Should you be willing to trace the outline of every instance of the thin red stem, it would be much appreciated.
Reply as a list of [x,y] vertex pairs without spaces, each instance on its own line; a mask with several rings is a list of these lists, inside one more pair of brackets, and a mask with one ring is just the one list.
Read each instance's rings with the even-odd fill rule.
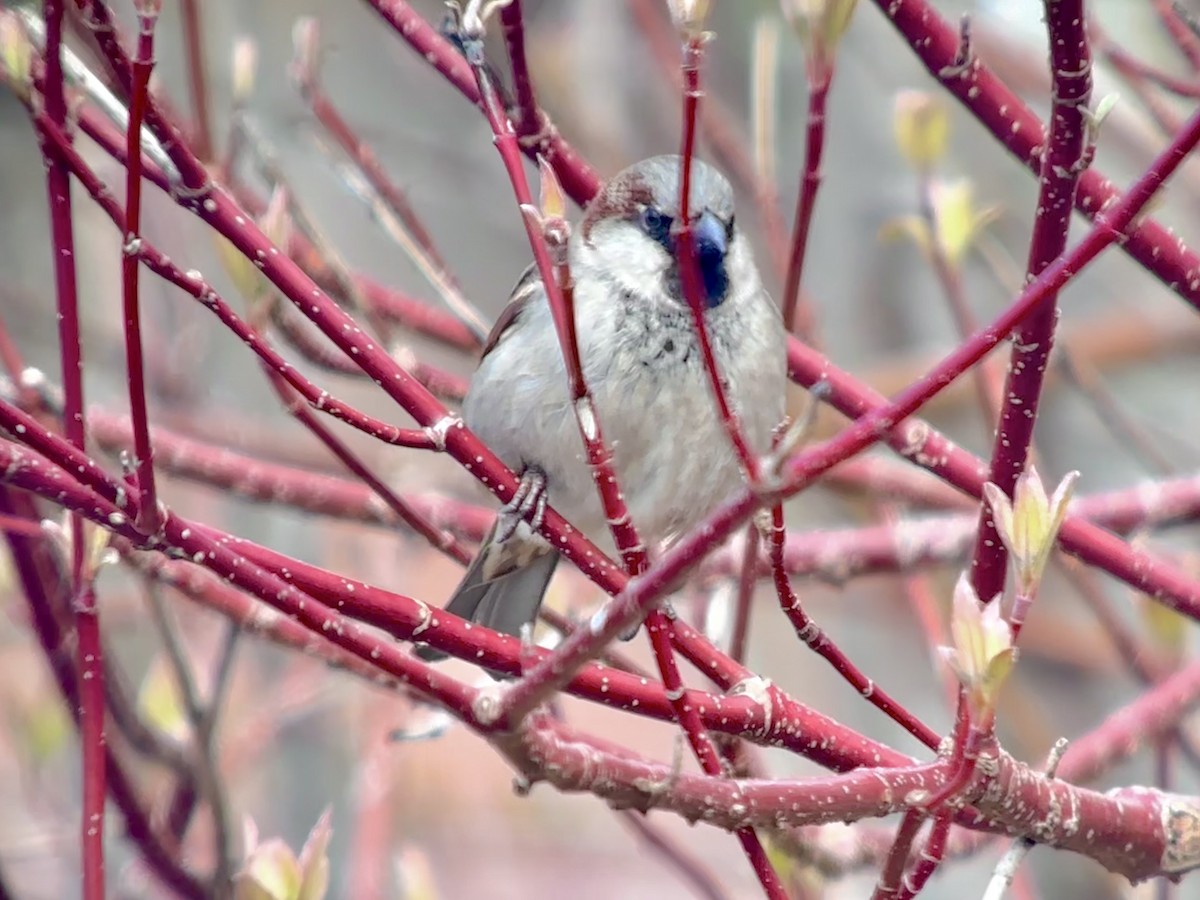
[[731,637],[729,654],[730,658],[740,663],[745,660],[750,622],[757,579],[759,536],[758,529],[751,524],[746,530],[745,544],[738,574],[735,614]]
[[[1061,258],[1066,251],[1072,212],[1079,179],[1087,165],[1087,107],[1091,92],[1091,64],[1083,0],[1063,0],[1045,7],[1052,73],[1053,93],[1050,136],[1042,154],[1040,185],[1027,266],[1027,280],[1033,280]],[[1037,303],[1028,317],[1015,328],[999,422],[993,445],[988,479],[1010,497],[1027,463],[1058,318],[1058,290],[1050,290]],[[992,520],[990,504],[982,504],[978,531],[971,567],[971,581],[978,596],[988,602],[1004,589],[1008,555]]]
[[688,38],[682,47],[683,112],[679,213],[675,226],[676,256],[682,290],[691,310],[701,356],[719,417],[745,473],[752,486],[758,482],[760,473],[759,460],[747,442],[736,413],[729,402],[715,357],[705,317],[706,301],[694,244],[693,224],[690,210],[692,165],[695,152],[697,113],[702,92],[700,75],[705,37]]
[[[104,821],[106,783],[104,667],[96,600],[87,563],[83,519],[72,515],[69,523],[71,554],[72,609],[76,624],[79,689],[79,723],[83,778],[81,817],[82,892],[84,900],[102,900],[105,895]],[[51,238],[59,328],[59,347],[64,389],[64,432],[71,445],[81,451],[85,448],[85,433],[82,358],[69,167],[43,146],[46,167]],[[43,8],[45,27],[45,63],[44,101],[46,118],[60,128],[65,128],[67,113],[64,76],[61,61],[64,6],[62,0],[47,0]]]
[[1149,64],[1108,39],[1107,34],[1098,30],[1094,21],[1088,25],[1093,34],[1093,44],[1102,54],[1105,60],[1126,78],[1134,78],[1150,82],[1178,96],[1193,99],[1200,99],[1200,82],[1192,79],[1182,78]]
[[769,552],[774,582],[780,605],[796,632],[797,637],[832,666],[839,675],[868,701],[930,749],[937,749],[940,739],[938,735],[863,673],[834,643],[805,611],[798,596],[792,586],[784,564],[784,548],[786,532],[782,505],[773,507]]
[[[210,178],[203,162],[195,155],[180,129],[154,95],[148,95],[145,107],[145,120],[175,165],[179,175],[179,184],[171,186],[174,192],[195,199],[202,197],[209,190]],[[119,90],[127,101],[132,97],[133,72],[130,59],[123,47],[110,9],[104,0],[75,0],[76,5],[83,15],[91,35],[106,60]]]
[[463,565],[469,563],[472,555],[450,532],[436,525],[422,512],[400,497],[381,479],[372,472],[368,465],[322,422],[278,373],[264,364],[263,368],[274,390],[287,411],[308,431],[322,443],[358,480],[372,491],[374,497],[394,513],[396,517],[440,552]]
[[[778,277],[782,278],[786,270],[788,253],[786,225],[780,211],[777,185],[758,171],[748,145],[746,125],[735,111],[718,97],[710,93],[699,111],[699,129],[715,158],[735,182],[748,188],[754,195],[763,236]],[[678,60],[678,38],[659,0],[628,0],[627,7],[634,23],[644,38],[650,56],[676,92],[683,88]]]
[[[958,25],[945,19],[930,0],[872,0],[907,42],[929,73],[983,125],[1004,148],[1035,173],[1040,173],[1042,162],[1041,149],[1047,141],[1046,129],[1031,108],[981,61]],[[1200,308],[1200,257],[1163,226],[1146,217],[1121,242],[1122,249],[1192,306]],[[1120,195],[1113,182],[1094,169],[1081,174],[1074,200],[1076,210],[1094,220],[1106,214]]]
[[194,125],[191,131],[191,144],[200,160],[209,161],[213,159],[214,135],[210,114],[210,94],[208,82],[208,64],[206,59],[202,19],[198,0],[180,0],[181,25],[183,33],[186,68]]
[[132,61],[132,79],[127,142],[125,225],[121,260],[123,309],[127,373],[135,458],[131,467],[145,504],[137,510],[136,527],[148,535],[155,535],[161,526],[154,472],[147,403],[139,294],[140,259],[138,251],[141,241],[141,131],[154,61],[154,32],[158,15],[141,7],[138,13],[138,30],[136,51]]
[[921,811],[911,809],[904,814],[886,858],[883,869],[872,896],[872,900],[894,900],[901,888],[901,880],[914,842],[925,818]]
[[797,198],[782,304],[785,327],[811,346],[815,343],[816,323],[814,311],[809,303],[801,303],[801,284],[809,233],[818,193],[823,177],[821,168],[824,143],[827,99],[833,74],[832,65],[813,66],[808,67],[808,84],[809,88],[805,151],[801,180]]
[[525,30],[521,0],[512,0],[500,10],[500,19],[511,70],[516,116],[514,127],[517,133],[526,135],[535,134],[540,130],[542,114],[537,102],[525,52]]
[[[392,28],[397,36],[408,43],[420,56],[432,65],[473,104],[480,106],[481,100],[478,85],[469,65],[462,54],[404,0],[366,0],[369,4]],[[582,202],[596,194],[601,186],[599,176],[560,135],[544,114],[535,132],[522,132],[517,135],[521,149],[530,159],[543,158],[551,165],[568,195]]]
[[[67,648],[69,637],[60,624],[55,609],[69,602],[72,589],[60,575],[47,551],[45,538],[11,534],[7,536],[16,575],[28,603],[32,628],[50,668],[69,715],[80,725],[84,702],[81,694],[83,682]],[[152,823],[148,805],[135,792],[133,783],[110,746],[102,747],[105,758],[106,786],[122,816],[126,836],[141,854],[149,871],[176,896],[196,900],[209,896],[207,888],[176,859],[160,831]],[[26,519],[37,516],[32,496],[0,486],[0,513]]]
[[[137,243],[136,254],[153,272],[186,292],[212,311],[230,331],[242,340],[267,364],[276,371],[315,408],[385,443],[419,449],[437,449],[439,440],[425,430],[403,429],[363,413],[312,383],[285,360],[259,334],[235,313],[197,270],[183,271],[144,237]],[[125,230],[124,213],[104,185],[72,146],[61,130],[43,116],[34,114],[34,124],[67,164],[95,201],[119,229]]]
[[953,819],[949,811],[944,811],[935,817],[930,833],[918,854],[918,858],[913,868],[904,878],[900,889],[896,894],[897,900],[910,900],[922,890],[944,859],[947,842]]
[[352,161],[366,180],[408,231],[414,241],[440,274],[452,286],[457,282],[439,251],[432,236],[402,190],[388,174],[374,149],[345,118],[323,89],[319,72],[316,22],[309,24],[312,46],[298,47],[291,71],[300,93],[318,123]]

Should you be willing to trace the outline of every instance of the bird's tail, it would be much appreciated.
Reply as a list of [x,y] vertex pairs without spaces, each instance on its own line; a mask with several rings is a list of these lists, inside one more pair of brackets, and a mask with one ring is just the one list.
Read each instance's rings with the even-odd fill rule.
[[[503,542],[492,541],[494,530],[486,539],[445,608],[448,612],[503,633],[519,636],[523,626],[535,619],[560,556],[545,546],[514,536]],[[428,662],[444,659],[447,654],[427,645],[417,647],[417,655]]]

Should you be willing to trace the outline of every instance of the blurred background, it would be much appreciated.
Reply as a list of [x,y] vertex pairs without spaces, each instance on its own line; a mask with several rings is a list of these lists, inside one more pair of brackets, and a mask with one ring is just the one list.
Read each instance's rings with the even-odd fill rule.
[[[455,726],[434,739],[401,739],[435,726],[430,711],[248,636],[238,642],[216,741],[236,835],[245,819],[298,849],[324,809],[332,816],[332,897],[689,897],[696,893],[622,817],[591,796],[559,796],[545,787],[517,797],[506,765],[479,739]],[[437,295],[348,189],[287,74],[293,24],[300,16],[317,16],[324,36],[324,88],[406,191],[469,298],[491,318],[530,257],[521,222],[484,119],[361,3],[313,0],[211,0],[201,5],[216,134],[223,139],[231,107],[230,66],[235,38],[248,35],[258,46],[258,77],[248,110],[277,149],[289,182],[353,268],[437,304]],[[830,102],[824,175],[804,278],[829,358],[887,394],[896,391],[957,343],[954,320],[922,253],[888,225],[917,211],[916,181],[893,138],[893,103],[898,89],[938,89],[873,4],[861,2],[841,50]],[[1200,430],[1194,394],[1200,329],[1192,310],[1115,251],[1094,265],[1063,294],[1062,344],[1162,456],[1154,459],[1114,433],[1114,414],[1056,372],[1038,424],[1038,448],[1047,482],[1080,468],[1082,494],[1132,485],[1162,473],[1195,471]],[[526,0],[529,53],[540,100],[561,131],[604,175],[678,145],[679,114],[672,74],[647,42],[646,22],[663,21],[663,3]],[[17,898],[72,897],[78,882],[78,757],[74,734],[26,623],[24,604],[0,553],[0,868]],[[153,350],[152,420],[272,458],[336,473],[336,464],[278,407],[249,352],[190,299],[146,276],[142,295]],[[1024,632],[1021,662],[998,716],[1003,743],[1018,757],[1039,765],[1056,737],[1080,735],[1139,690],[1093,613],[1055,572]],[[454,565],[403,534],[243,502],[224,493],[169,479],[164,499],[176,508],[284,552],[402,593],[440,604],[459,576]],[[0,310],[28,362],[59,379],[43,169],[26,111],[6,92],[0,99]],[[840,586],[803,580],[796,587],[818,622],[865,671],[936,730],[951,724],[941,677],[898,578],[868,576]],[[783,213],[790,221],[802,160],[806,83],[801,48],[771,1],[714,2],[705,82],[749,143],[755,34],[776,39],[775,164]],[[1037,182],[949,100],[952,147],[938,177],[969,180],[978,207],[997,207],[984,252],[970,255],[962,272],[970,307],[985,322],[1011,300],[1023,268]],[[126,409],[119,291],[119,235],[81,194],[76,207],[89,402],[117,411]],[[907,753],[923,750],[799,644],[765,588],[759,595],[749,642],[749,665],[814,707]],[[161,729],[184,729],[144,586],[117,569],[101,580],[102,623],[111,653],[144,714]],[[1036,0],[940,1],[942,15],[971,14],[976,52],[1045,116],[1048,85],[1042,4]],[[1094,165],[1120,185],[1135,177],[1165,141],[1153,114],[1100,62],[1094,96],[1123,95],[1103,132]],[[201,269],[231,301],[237,296],[207,231],[155,191],[146,199],[145,231],[183,267]],[[655,813],[649,822],[697,857],[730,897],[758,897],[758,886],[731,835]],[[1148,2],[1097,0],[1088,7],[1111,39],[1161,68],[1185,72]],[[466,476],[444,460],[370,444],[349,438],[399,490],[431,490],[487,504]],[[1027,864],[1045,897],[1143,896],[1082,858],[1036,850]],[[570,721],[664,761],[676,752],[673,728],[568,700],[563,709]],[[230,639],[225,620],[163,590],[201,685],[208,685]],[[970,451],[986,455],[992,436],[967,378],[927,413],[936,426]],[[863,524],[877,515],[873,504],[818,487],[791,506],[789,525],[805,531]],[[187,93],[177,5],[167,3],[157,31],[159,86],[185,110]],[[1197,247],[1200,166],[1186,164],[1154,212]],[[995,842],[968,861],[948,864],[924,893],[930,898],[976,897],[1005,845]],[[123,845],[115,816],[110,827],[114,896],[152,897],[157,890]],[[591,608],[597,592],[572,572],[556,581],[551,603],[571,614]],[[1103,580],[1099,586],[1128,626],[1154,648],[1155,635],[1127,590]],[[386,419],[397,414],[378,392],[322,374],[345,398]],[[878,872],[875,868],[812,889],[828,898],[867,897]],[[1153,754],[1144,753],[1111,773],[1105,786],[1153,780]],[[1195,530],[1180,529],[1143,538],[1193,563]],[[817,773],[804,759],[764,750],[766,766],[779,778]],[[473,361],[412,340],[408,349],[466,376]],[[738,220],[755,232],[767,281],[778,290],[750,195]],[[206,864],[208,819],[198,815],[187,843]],[[84,142],[90,158],[112,186],[123,183],[122,171]],[[957,566],[929,570],[936,595],[948,599]],[[150,795],[166,795],[166,774],[149,766],[138,774]],[[1194,789],[1194,773],[1177,765],[1177,787]],[[441,3],[412,4],[437,22]],[[646,649],[636,640],[627,651],[646,662]],[[832,826],[821,840],[851,840]]]

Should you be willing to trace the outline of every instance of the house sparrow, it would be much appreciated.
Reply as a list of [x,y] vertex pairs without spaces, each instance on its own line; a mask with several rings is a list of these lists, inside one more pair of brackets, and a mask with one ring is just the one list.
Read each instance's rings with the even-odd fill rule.
[[[680,157],[658,156],[638,163],[615,176],[590,204],[568,247],[583,370],[633,523],[649,548],[690,529],[744,481],[741,467],[716,411],[688,303],[682,293],[672,228],[679,209]],[[563,359],[543,285],[535,267],[528,268],[487,340],[463,407],[464,422],[522,478],[520,489],[497,521],[446,607],[449,612],[514,636],[535,618],[559,556],[533,529],[546,500],[602,549],[613,546],[573,413]],[[779,311],[763,287],[747,239],[735,225],[732,189],[721,173],[696,160],[692,167],[690,204],[696,257],[705,294],[707,328],[725,388],[753,450],[764,453],[785,411],[786,337]],[[427,660],[445,656],[426,645],[418,651]]]

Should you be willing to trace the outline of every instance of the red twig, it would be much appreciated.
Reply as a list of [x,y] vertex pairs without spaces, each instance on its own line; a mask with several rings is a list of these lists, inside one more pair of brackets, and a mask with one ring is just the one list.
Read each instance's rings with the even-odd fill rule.
[[[787,242],[786,225],[780,212],[777,185],[758,172],[752,154],[748,151],[747,128],[734,111],[717,96],[709,93],[699,112],[698,125],[714,156],[734,181],[750,189],[754,195],[763,236],[778,277],[783,277],[787,264]],[[634,23],[644,38],[651,57],[676,90],[684,89],[678,59],[678,43],[676,33],[662,9],[663,4],[654,0],[628,0],[627,6]]]
[[[360,274],[356,279],[356,286],[375,314],[389,321],[457,350],[476,350],[480,343],[470,328],[448,312],[434,307]],[[77,111],[79,128],[117,162],[128,164],[124,136],[93,108],[85,104]],[[333,292],[337,289],[334,278],[316,248],[300,234],[292,232],[287,249],[310,277]],[[171,192],[175,189],[165,173],[142,155],[143,176],[165,191]],[[265,210],[266,202],[247,190],[234,187],[235,196],[254,214]]]
[[[904,37],[930,74],[964,105],[1001,145],[1034,172],[1041,172],[1040,148],[1046,143],[1046,130],[1035,113],[1005,84],[975,56],[969,42],[964,46],[960,30],[940,15],[930,0],[873,0],[882,13]],[[1191,305],[1200,307],[1200,257],[1162,226],[1146,218],[1121,243],[1121,248]],[[1113,183],[1095,170],[1082,173],[1074,201],[1077,211],[1095,220],[1109,211],[1119,194]]]
[[904,879],[901,888],[896,894],[897,900],[910,900],[920,892],[944,859],[948,837],[952,823],[952,817],[949,812],[944,812],[935,817],[930,833],[918,854],[918,858],[912,870]]
[[646,817],[636,811],[622,810],[618,814],[621,821],[643,841],[660,855],[695,891],[698,896],[710,900],[729,900],[729,896],[714,874],[705,863],[651,824]]
[[[397,518],[390,504],[380,503],[380,496],[363,480],[333,476],[237,453],[223,445],[194,439],[157,426],[152,433],[160,472],[176,477],[189,479],[251,501],[279,504],[310,512],[374,525],[395,526]],[[427,493],[404,497],[401,502],[439,531],[447,530],[460,540],[480,541],[494,518],[490,510]],[[102,451],[117,452],[131,445],[130,421],[94,407],[88,409],[90,437]]]
[[[144,237],[138,241],[135,252],[151,271],[180,288],[211,310],[231,332],[244,341],[264,362],[277,372],[315,408],[385,443],[419,449],[437,449],[438,439],[425,430],[402,429],[372,417],[341,401],[303,376],[271,347],[258,332],[237,316],[197,270],[184,272]],[[34,114],[35,125],[102,209],[119,229],[125,230],[124,214],[105,186],[70,144],[62,131],[40,114]]]
[[401,222],[441,276],[453,286],[456,282],[430,233],[402,190],[388,174],[375,151],[347,121],[325,92],[320,81],[318,34],[315,20],[305,20],[306,33],[297,35],[297,45],[293,63],[289,70],[303,98],[319,124],[353,162],[374,190]]
[[[719,416],[747,476],[753,485],[759,476],[759,460],[750,449],[724,390],[705,320],[706,306],[696,253],[690,211],[692,166],[695,148],[697,115],[701,95],[700,71],[703,55],[704,35],[684,33],[682,49],[683,111],[679,213],[675,226],[676,258],[683,293],[691,310],[700,351]],[[666,628],[670,627],[664,614],[656,609],[646,621],[668,695],[683,693]],[[786,893],[756,833],[750,829],[739,829],[737,835],[766,895],[772,898],[785,898]],[[704,733],[697,713],[682,703],[677,709],[677,715],[704,770],[711,775],[723,774],[720,756],[710,738]]]
[[[30,618],[34,633],[41,646],[69,715],[81,726],[84,703],[82,692],[84,683],[71,659],[66,635],[60,626],[53,607],[68,605],[72,589],[60,577],[47,552],[45,536],[33,537],[11,534],[7,536],[16,574],[30,608]],[[105,757],[106,786],[123,818],[126,835],[142,854],[150,871],[173,893],[189,900],[200,900],[208,895],[207,887],[181,865],[164,842],[163,836],[152,824],[148,808],[136,794],[132,782],[116,758],[112,747],[104,745],[101,749]],[[0,513],[27,519],[37,515],[32,498],[0,486]]]
[[[572,279],[567,259],[569,228],[556,210],[551,218],[540,220],[525,174],[515,131],[504,109],[495,85],[491,84],[483,52],[482,34],[466,33],[466,29],[480,27],[482,23],[464,23],[466,54],[476,75],[483,111],[492,130],[494,144],[502,159],[522,215],[525,230],[552,314],[567,377],[569,391],[586,456],[615,545],[622,556],[626,572],[631,575],[641,573],[646,563],[645,547],[630,517],[612,462],[612,454],[604,438],[601,422],[585,377],[577,339]],[[543,174],[543,179],[554,179],[548,168]],[[545,186],[546,191],[558,191],[555,184]]]
[[[170,185],[173,193],[194,199],[202,197],[207,191],[210,181],[205,165],[190,149],[181,130],[171,119],[160,103],[152,94],[148,94],[145,109],[145,120],[171,158],[179,174],[179,184]],[[82,14],[92,36],[105,59],[120,91],[127,100],[132,97],[133,73],[131,62],[120,41],[111,11],[103,0],[75,0],[75,4]]]
[[747,527],[737,586],[736,602],[729,654],[730,658],[740,663],[745,661],[749,628],[757,575],[758,562],[759,532],[753,524]]
[[372,491],[375,499],[380,501],[406,525],[423,538],[434,548],[465,566],[471,559],[471,553],[459,543],[453,534],[439,527],[397,494],[369,468],[367,464],[324,424],[277,372],[263,364],[263,368],[277,395],[289,413],[333,454],[358,480]]
[[1104,57],[1118,72],[1127,77],[1135,77],[1146,80],[1182,97],[1200,100],[1200,82],[1179,77],[1147,63],[1109,40],[1104,33],[1096,34],[1097,29],[1094,21],[1089,27],[1093,34],[1093,43],[1097,45]]
[[797,637],[832,666],[844,680],[857,690],[864,698],[929,748],[936,750],[940,741],[939,736],[858,669],[804,610],[800,600],[792,587],[784,565],[785,524],[782,505],[773,507],[769,551],[775,589],[782,609],[796,631]]
[[916,810],[909,810],[904,814],[884,864],[884,867],[872,896],[872,900],[891,900],[896,897],[901,889],[901,880],[914,842],[924,819],[923,813]]
[[[96,599],[88,568],[83,519],[72,515],[69,522],[71,557],[72,609],[76,625],[79,687],[79,722],[83,778],[81,816],[82,894],[85,900],[101,900],[105,896],[104,813],[106,792],[105,709],[102,648]],[[67,439],[79,451],[85,447],[85,433],[82,358],[69,168],[44,146],[51,231],[51,243],[59,326],[59,347],[64,389],[64,428]],[[67,117],[64,77],[61,60],[64,5],[60,0],[47,0],[43,8],[45,27],[45,116],[57,126],[64,129]]]
[[181,0],[180,7],[188,81],[194,125],[191,134],[191,143],[201,161],[213,159],[214,136],[210,116],[208,76],[208,66],[204,51],[203,25],[198,0]]
[[144,502],[137,510],[136,527],[148,535],[155,535],[161,526],[154,472],[147,405],[138,279],[140,268],[139,249],[141,242],[141,130],[154,60],[154,35],[159,9],[155,0],[142,0],[138,5],[138,29],[136,50],[132,63],[131,99],[127,135],[125,229],[121,262],[126,361],[135,457],[131,466]]
[[[1088,161],[1087,105],[1091,94],[1091,59],[1087,39],[1083,0],[1065,0],[1045,7],[1053,86],[1050,135],[1042,154],[1040,184],[1027,265],[1027,280],[1037,277],[1065,253],[1077,185]],[[1014,333],[999,422],[993,445],[988,478],[1010,496],[1027,463],[1058,316],[1057,291],[1049,291]],[[989,504],[982,504],[970,578],[978,596],[987,603],[1004,589],[1008,555],[993,523]]]
[[814,345],[817,325],[811,304],[801,301],[801,283],[809,233],[818,193],[823,176],[821,166],[825,137],[826,105],[834,70],[833,64],[823,65],[814,60],[806,67],[809,91],[803,168],[798,193],[782,301],[783,314],[785,327],[809,345]]
[[[363,371],[336,348],[321,340],[308,325],[298,318],[294,310],[279,304],[272,304],[272,323],[289,346],[314,365],[343,376],[365,379]],[[422,361],[409,348],[399,348],[392,351],[410,373],[435,396],[442,400],[458,402],[464,398],[468,386],[467,381],[460,376]],[[377,314],[382,311],[372,303],[371,309]]]
[[[472,103],[479,106],[481,101],[477,83],[470,66],[459,52],[404,0],[367,0],[370,6],[391,26],[395,33],[432,65]],[[599,177],[565,140],[543,114],[535,132],[522,132],[517,135],[522,151],[531,159],[544,158],[551,166],[569,196],[583,202],[595,195],[600,187]]]
[[745,473],[752,486],[758,482],[760,474],[760,461],[748,445],[737,416],[726,395],[705,319],[706,303],[695,247],[690,210],[692,165],[695,151],[697,116],[702,91],[700,75],[705,37],[701,35],[686,37],[682,49],[683,109],[679,214],[673,227],[676,239],[676,261],[679,269],[681,288],[691,310],[701,356],[719,417]]
[[515,104],[516,120],[513,124],[516,132],[523,135],[536,134],[542,127],[542,113],[536,99],[525,53],[525,30],[521,0],[512,0],[500,10],[500,19],[511,70]]

